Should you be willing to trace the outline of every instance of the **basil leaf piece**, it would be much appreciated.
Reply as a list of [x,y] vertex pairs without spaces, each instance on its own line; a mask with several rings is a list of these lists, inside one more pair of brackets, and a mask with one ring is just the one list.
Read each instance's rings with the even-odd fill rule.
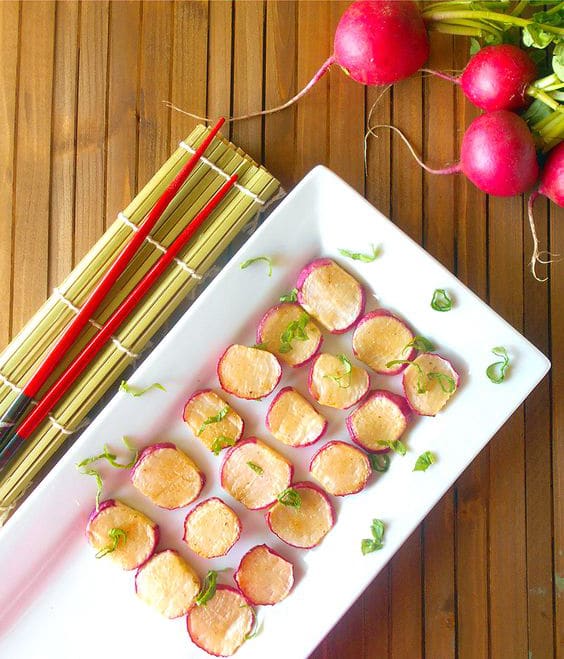
[[209,570],[204,580],[202,587],[195,600],[196,606],[202,606],[207,604],[214,596],[216,592],[217,582],[217,571],[213,570]]
[[221,422],[227,415],[230,409],[228,405],[227,405],[219,411],[215,416],[211,416],[206,419],[202,424],[200,428],[197,433],[197,436],[200,436],[204,431],[207,426],[216,423]]
[[368,454],[368,458],[373,471],[377,472],[382,473],[386,472],[389,468],[390,464],[390,457],[386,454]]
[[428,372],[427,377],[431,380],[437,380],[443,392],[451,394],[456,390],[456,384],[455,380],[451,377],[443,373],[437,372]]
[[290,487],[281,492],[277,497],[277,499],[281,504],[298,509],[301,507],[301,497],[299,493],[296,489]]
[[268,267],[268,276],[271,277],[273,270],[272,261],[270,257],[264,256],[260,256],[253,258],[249,259],[240,264],[240,269],[245,269],[254,263],[263,261],[267,263]]
[[374,261],[381,255],[382,251],[382,246],[375,247],[372,243],[371,245],[372,253],[353,252],[347,249],[339,248],[339,253],[344,256],[353,260],[360,261],[366,263],[370,263]]
[[263,468],[259,465],[251,461],[248,461],[247,464],[249,467],[251,469],[256,473],[261,476],[264,472]]
[[95,556],[96,559],[100,559],[108,554],[113,552],[117,549],[120,539],[122,539],[124,545],[127,541],[127,533],[123,529],[119,528],[112,528],[108,531],[108,535],[113,542],[99,551]]
[[431,306],[434,310],[442,312],[446,312],[451,310],[453,303],[451,299],[448,295],[445,289],[436,289],[433,294],[431,302]]
[[383,544],[377,543],[371,539],[363,539],[361,542],[361,551],[363,555],[365,555],[381,549],[383,548]]
[[158,383],[154,383],[144,388],[137,387],[133,385],[128,384],[126,380],[122,380],[120,384],[119,390],[124,392],[134,397],[139,397],[143,395],[149,391],[153,389],[158,389],[162,391],[166,392],[166,388],[162,384]]
[[372,539],[363,539],[361,542],[361,550],[363,555],[377,551],[383,548],[383,541],[385,530],[385,526],[382,520],[377,519],[373,519],[371,526]]
[[221,435],[214,439],[211,446],[211,450],[214,454],[214,455],[218,456],[223,449],[227,447],[234,446],[236,442],[235,438],[231,438]]
[[492,348],[492,353],[497,356],[502,357],[502,361],[495,362],[489,365],[486,370],[486,374],[490,381],[496,384],[498,384],[504,381],[507,369],[510,364],[510,362],[507,350],[502,346]]
[[402,351],[402,354],[412,348],[420,352],[433,352],[435,349],[433,343],[426,338],[422,336],[416,335],[412,341],[407,344]]
[[383,447],[388,448],[399,455],[405,456],[407,452],[407,447],[399,440],[380,440],[376,443]]
[[282,302],[297,302],[298,292],[297,288],[293,288],[290,292],[281,296],[280,296],[279,300]]
[[428,468],[430,466],[436,462],[436,456],[430,451],[426,451],[417,458],[413,471],[426,471]]
[[[340,354],[336,356],[340,360],[344,367],[344,372],[340,374],[335,375],[330,374],[323,376],[330,379],[337,383],[340,388],[346,388],[350,387],[352,378],[352,364],[348,358],[344,354]],[[347,378],[346,384],[341,380]]]

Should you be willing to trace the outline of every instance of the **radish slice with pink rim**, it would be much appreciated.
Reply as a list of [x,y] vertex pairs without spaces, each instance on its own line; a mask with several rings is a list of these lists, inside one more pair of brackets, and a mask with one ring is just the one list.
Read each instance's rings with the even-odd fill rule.
[[313,478],[322,486],[325,491],[334,496],[346,496],[360,492],[366,485],[372,473],[370,463],[365,453],[352,445],[339,441],[331,441],[318,450],[310,462],[309,470]]
[[279,391],[269,407],[266,418],[266,427],[277,440],[289,446],[300,447],[311,445],[320,439],[326,431],[328,421],[320,414],[315,409],[301,394],[291,387],[285,387]]
[[187,514],[184,523],[184,534],[183,539],[190,549],[199,556],[207,559],[225,556],[238,540],[242,530],[242,526],[238,516],[230,507],[217,497],[213,497],[200,503]]
[[352,364],[345,355],[337,356],[322,352],[313,362],[309,373],[308,386],[311,396],[322,405],[339,409],[348,409],[360,401],[368,391],[370,384],[368,373],[363,369]]
[[253,605],[274,605],[286,598],[292,589],[294,582],[294,569],[292,563],[284,558],[265,544],[252,547],[242,558],[238,568],[234,575],[235,580],[241,591]]
[[443,408],[458,389],[460,381],[460,377],[449,360],[436,354],[430,353],[422,353],[407,367],[403,374],[403,387],[406,398],[410,406],[417,414],[425,416],[434,416]]
[[282,374],[282,370],[277,358],[270,352],[256,348],[235,344],[229,346],[220,358],[217,367],[217,374],[222,390],[241,398],[254,400],[260,399],[268,395],[275,389],[279,382]]
[[[242,437],[244,430],[244,421],[232,407],[211,389],[206,389],[195,392],[188,400],[184,409],[183,418],[195,437],[205,445],[209,450],[217,452],[218,448],[225,445],[233,445]],[[227,413],[223,413],[227,407]],[[218,420],[220,415],[222,419]]]

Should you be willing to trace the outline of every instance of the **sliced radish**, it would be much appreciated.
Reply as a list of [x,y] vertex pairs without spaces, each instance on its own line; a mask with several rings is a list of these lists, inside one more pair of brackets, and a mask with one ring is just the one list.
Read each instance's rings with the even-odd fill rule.
[[308,386],[311,396],[322,405],[339,409],[346,409],[354,405],[363,398],[370,386],[370,380],[367,372],[360,367],[354,366],[345,355],[335,356],[327,353],[323,353],[314,359],[309,375]]
[[205,483],[205,476],[191,459],[173,443],[159,443],[147,447],[142,451],[131,473],[131,479],[134,486],[157,506],[167,509],[179,508],[190,504],[198,497]]
[[218,379],[222,388],[227,392],[244,399],[260,399],[270,394],[276,387],[281,377],[282,369],[275,355],[265,350],[234,344],[229,346],[220,358],[217,368]]
[[294,582],[293,565],[266,545],[262,544],[252,548],[242,558],[234,577],[241,591],[253,605],[273,605],[283,600],[289,594]]
[[253,628],[255,619],[254,611],[242,594],[234,588],[226,585],[217,585],[215,595],[204,605],[194,605],[187,614],[187,629],[193,643],[208,653],[214,656],[232,656],[245,641]]
[[459,375],[448,360],[436,354],[428,353],[422,353],[405,370],[403,376],[403,386],[405,395],[411,407],[417,414],[427,416],[435,416],[445,405],[458,388],[460,379]]
[[389,368],[385,365],[394,360],[410,360],[415,357],[416,351],[413,347],[405,348],[414,340],[414,334],[405,322],[386,310],[380,309],[370,312],[363,316],[357,325],[353,334],[353,350],[356,357],[379,374],[394,375],[404,370],[405,365],[394,365]]
[[370,393],[366,400],[353,412],[349,416],[346,421],[347,428],[352,440],[367,451],[374,452],[387,452],[390,448],[383,448],[379,442],[389,443],[398,440],[406,429],[411,412],[408,402],[405,398],[389,391],[377,390]]
[[312,458],[309,469],[312,476],[328,493],[337,496],[344,496],[357,493],[365,487],[372,471],[369,460],[364,452],[349,444],[339,441],[331,441],[321,448]]
[[317,412],[313,406],[292,387],[286,387],[279,391],[269,407],[266,418],[266,426],[276,439],[287,445],[295,447],[305,446],[315,443],[324,433],[327,426],[327,420]]
[[265,348],[287,364],[293,367],[301,366],[313,357],[318,351],[322,342],[322,336],[320,330],[300,305],[296,303],[283,303],[275,306],[268,310],[259,323],[257,330],[257,343],[264,344]]
[[135,592],[145,603],[154,608],[165,617],[172,619],[185,615],[193,604],[200,589],[201,585],[200,579],[190,565],[174,550],[168,549],[153,555],[137,572],[135,578]]
[[[299,498],[299,506],[277,502],[266,514],[266,520],[270,530],[282,540],[291,546],[308,549],[318,545],[334,525],[335,519],[333,507],[327,495],[319,488],[311,483],[301,482],[292,485],[291,489],[297,491]],[[295,500],[289,500],[296,504]]]
[[[241,437],[244,430],[244,422],[234,409],[212,390],[205,389],[196,392],[190,397],[185,406],[183,416],[184,420],[197,438],[210,450],[217,453],[224,447],[234,445]],[[226,407],[228,412],[223,416]]]
[[251,510],[261,509],[270,505],[276,501],[277,495],[288,487],[291,481],[293,473],[293,466],[286,458],[257,438],[248,438],[229,450],[224,459],[221,470],[221,486],[234,498]]
[[184,524],[184,540],[191,550],[203,558],[213,558],[225,555],[230,550],[240,537],[242,526],[236,513],[219,498],[213,497],[200,503],[186,516]]
[[358,281],[331,259],[323,258],[309,263],[300,273],[297,281],[298,301],[304,309],[320,322],[329,331],[333,333],[344,333],[353,326],[364,310],[365,302],[365,295],[364,290]]
[[[132,570],[138,568],[150,558],[154,552],[159,540],[159,527],[149,517],[117,500],[110,499],[101,503],[98,509],[92,512],[87,523],[86,534],[88,541],[93,548],[97,550],[99,556],[104,556],[125,570]],[[111,532],[117,529],[123,532],[115,543]]]

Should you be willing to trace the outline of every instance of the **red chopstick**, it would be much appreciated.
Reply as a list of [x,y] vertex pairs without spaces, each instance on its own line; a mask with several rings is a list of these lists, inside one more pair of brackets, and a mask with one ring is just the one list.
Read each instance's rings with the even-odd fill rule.
[[50,349],[43,361],[25,385],[22,391],[0,419],[0,449],[16,423],[22,418],[33,399],[53,372],[100,305],[162,215],[223,125],[225,120],[221,117],[188,161],[173,179],[140,226],[104,274],[79,311]]
[[0,470],[4,467],[31,434],[46,417],[53,407],[76,380],[152,286],[211,213],[218,205],[237,180],[236,173],[228,180],[188,225],[130,293],[108,320],[46,394],[19,427],[0,455]]

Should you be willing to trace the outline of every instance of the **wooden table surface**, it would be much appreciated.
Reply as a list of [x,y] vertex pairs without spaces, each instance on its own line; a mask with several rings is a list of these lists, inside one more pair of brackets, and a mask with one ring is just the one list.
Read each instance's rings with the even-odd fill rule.
[[[554,369],[467,470],[312,656],[333,658],[464,659],[488,657],[503,659],[564,657],[564,519],[562,501],[564,434],[564,263],[553,268],[550,283],[536,283],[526,271],[531,245],[522,199],[488,199],[461,178],[424,175],[401,143],[384,131],[369,143],[367,176],[363,164],[363,141],[368,112],[374,103],[373,123],[391,122],[405,130],[429,162],[438,165],[455,161],[463,129],[475,114],[454,86],[440,80],[417,76],[384,93],[355,84],[333,69],[301,103],[275,116],[232,124],[229,136],[276,175],[288,189],[318,162],[331,167],[440,261],[553,360]],[[347,2],[225,1],[204,2],[0,2],[0,279],[5,293],[0,299],[0,344],[5,345],[99,236],[196,122],[163,106],[164,99],[208,117],[236,115],[280,103],[302,87],[332,50],[332,32]],[[564,253],[564,212],[539,200],[536,212],[541,243]],[[461,70],[468,58],[467,42],[440,34],[432,39],[432,67]]]

